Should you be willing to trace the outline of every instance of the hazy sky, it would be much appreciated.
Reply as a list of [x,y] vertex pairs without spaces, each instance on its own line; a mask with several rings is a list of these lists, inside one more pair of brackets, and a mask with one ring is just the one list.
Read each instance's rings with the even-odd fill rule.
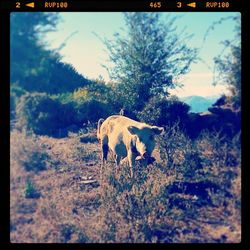
[[[80,12],[78,13],[60,13],[62,20],[59,24],[57,31],[47,35],[46,39],[52,48],[57,48],[68,38],[66,45],[61,51],[63,56],[63,61],[70,63],[75,67],[77,71],[86,77],[92,79],[98,78],[98,76],[102,76],[105,80],[109,81],[108,73],[100,64],[108,65],[107,59],[108,57],[103,44],[93,33],[97,33],[100,37],[112,38],[113,34],[121,29],[124,25],[123,14],[119,12]],[[225,88],[222,86],[212,86],[213,69],[213,58],[219,54],[223,49],[221,41],[234,38],[234,22],[230,20],[223,22],[210,32],[205,42],[203,42],[205,33],[212,23],[228,16],[237,15],[241,13],[220,12],[208,13],[203,12],[179,13],[161,13],[163,22],[169,15],[177,15],[182,17],[177,19],[176,23],[180,32],[186,26],[186,32],[194,34],[189,43],[190,46],[201,48],[199,56],[207,63],[205,64],[200,62],[196,64],[192,64],[190,73],[188,73],[183,81],[184,87],[173,92],[179,96],[197,95],[204,96],[216,95],[223,92]]]

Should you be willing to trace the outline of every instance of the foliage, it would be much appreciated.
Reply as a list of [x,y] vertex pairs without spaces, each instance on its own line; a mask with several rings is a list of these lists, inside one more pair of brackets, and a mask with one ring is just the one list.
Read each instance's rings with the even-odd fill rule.
[[125,13],[125,20],[127,28],[127,34],[115,33],[113,41],[108,40],[104,41],[110,54],[110,60],[115,66],[109,72],[112,79],[118,84],[116,91],[124,106],[127,111],[133,113],[134,110],[140,111],[151,97],[168,95],[168,88],[174,88],[176,81],[179,77],[188,72],[190,64],[196,57],[196,49],[190,48],[185,44],[190,36],[176,33],[174,24],[175,20],[169,18],[168,22],[163,24],[160,20],[159,13]]
[[47,169],[47,165],[49,161],[50,158],[46,151],[45,147],[40,142],[38,138],[38,137],[33,134],[28,134],[25,130],[21,133],[16,132],[18,131],[13,131],[11,135],[10,142],[11,140],[11,157],[17,161],[20,165],[22,167],[27,171],[32,171],[36,172],[41,171]]
[[78,124],[81,124],[89,122],[96,122],[102,117],[106,118],[107,117],[112,114],[112,110],[111,110],[109,105],[105,103],[103,103],[98,100],[92,99],[90,99],[80,103],[76,103],[76,119]]
[[206,164],[213,165],[219,168],[221,166],[235,167],[241,164],[241,158],[240,154],[241,150],[241,134],[239,131],[233,138],[229,138],[219,132],[213,132],[203,131],[199,137],[198,139],[199,143],[199,151],[211,150],[210,151],[212,152],[208,155],[205,155],[206,159]]
[[179,125],[179,122],[176,122],[176,123],[166,126],[164,135],[159,138],[158,140],[159,146],[160,144],[159,150],[162,161],[163,161],[162,164],[166,166],[166,164],[171,171],[177,167],[175,166],[177,166],[181,167],[183,164],[185,160],[185,156],[193,152],[192,146],[192,142],[185,134],[182,130]]
[[10,110],[11,118],[12,120],[15,116],[15,110],[18,102],[21,96],[25,94],[26,92],[25,90],[20,87],[13,85],[11,85],[10,90]]
[[73,96],[74,101],[78,103],[82,103],[87,101],[94,100],[98,101],[104,104],[109,106],[110,113],[115,112],[115,110],[119,111],[119,101],[116,97],[114,86],[108,83],[107,84],[103,81],[101,81],[97,79],[95,79],[89,84],[84,87],[78,89],[74,91]]
[[68,104],[72,102],[73,102],[73,92],[65,92],[63,93],[50,95],[51,98],[54,99],[58,100],[60,103],[64,104]]
[[[159,138],[158,143],[163,161],[149,165],[146,169],[136,164],[135,179],[129,178],[128,167],[122,166],[115,175],[112,165],[106,167],[102,182],[102,203],[101,212],[104,216],[101,234],[101,242],[146,243],[150,242],[165,243],[190,242],[225,242],[225,236],[218,231],[215,238],[207,240],[210,223],[216,223],[217,226],[221,225],[230,226],[232,220],[238,220],[240,216],[239,207],[239,190],[235,190],[235,184],[240,176],[240,151],[239,146],[240,142],[238,136],[230,141],[223,141],[219,134],[204,134],[196,140],[192,141],[183,134],[177,124],[173,127],[169,127],[165,136]],[[234,166],[224,156],[228,153],[235,156]],[[208,161],[211,157],[212,162]]]
[[79,128],[84,124],[91,123],[96,123],[101,117],[106,118],[114,112],[110,104],[102,102],[97,99],[95,99],[88,94],[83,95],[83,91],[81,89],[73,93],[68,93],[50,96],[44,93],[27,93],[21,97],[16,108],[16,128],[20,129],[25,128],[32,131],[37,134],[44,135],[49,135],[53,136],[65,134],[64,132],[72,127]]
[[[161,155],[154,163],[144,167],[137,163],[134,170],[134,179],[130,178],[128,165],[123,164],[114,170],[115,163],[110,159],[104,167],[101,181],[99,177],[100,163],[99,147],[94,143],[87,143],[81,147],[78,138],[56,139],[42,136],[40,145],[48,144],[51,155],[65,160],[64,167],[34,175],[35,182],[43,195],[43,201],[34,205],[31,199],[20,200],[19,195],[20,185],[23,191],[25,181],[21,178],[29,173],[17,171],[17,164],[12,164],[11,198],[11,220],[12,226],[11,237],[12,241],[60,242],[119,243],[190,243],[240,242],[241,232],[241,172],[240,165],[241,145],[239,134],[232,139],[226,138],[217,133],[206,132],[195,140],[190,140],[180,129],[177,124],[166,128],[166,134],[158,137],[156,149]],[[11,158],[24,157],[23,153],[14,154],[17,147],[24,148],[20,140],[24,141],[14,129],[11,134]],[[29,213],[36,221],[32,227],[31,232],[35,235],[32,239],[25,229],[30,225],[19,222],[20,215],[18,211]],[[96,179],[95,185],[86,183]],[[25,142],[34,148],[30,141]]]
[[217,77],[216,79],[217,83],[215,84],[221,83],[226,84],[230,87],[234,87],[231,90],[233,94],[239,97],[240,97],[241,93],[241,48],[240,46],[232,45],[228,45],[230,44],[228,41],[224,43],[231,47],[230,48],[230,52],[226,55],[223,57],[217,57],[214,59],[217,72]]
[[[175,87],[176,78],[188,72],[190,64],[196,57],[196,50],[185,46],[186,37],[179,36],[175,32],[174,19],[170,19],[166,26],[161,25],[158,13],[126,13],[125,18],[129,31],[126,37],[116,33],[114,42],[105,41],[110,53],[110,58],[117,66],[110,72],[116,82],[106,84],[100,80],[89,81],[78,74],[72,66],[61,62],[59,54],[47,50],[41,41],[42,34],[56,26],[57,20],[56,15],[43,13],[11,13],[11,50],[11,112],[15,110],[17,121],[15,127],[23,131],[12,130],[10,139],[11,147],[11,242],[27,241],[48,242],[100,242],[153,243],[240,242],[241,198],[241,137],[240,133],[231,138],[210,129],[194,139],[187,136],[184,130],[197,131],[201,126],[198,115],[188,114],[189,107],[174,97],[167,98],[169,88]],[[123,164],[114,170],[115,165],[112,158],[104,167],[102,179],[99,179],[100,162],[100,149],[96,142],[96,123],[100,117],[104,118],[117,112],[121,108],[125,108],[125,115],[139,119],[151,124],[165,126],[165,134],[157,138],[155,163],[144,168],[137,162],[134,171],[134,179],[130,178],[128,165]],[[233,65],[221,58],[217,62],[219,71],[228,69]],[[69,138],[59,139],[36,135],[36,134],[53,136],[63,130]],[[240,81],[236,68],[231,80],[236,86]],[[35,183],[43,195],[43,200],[39,203],[29,198],[36,198],[40,196]],[[238,62],[239,52],[237,48],[231,63]],[[19,213],[33,213],[28,220]],[[35,182],[22,178],[33,175]],[[20,190],[25,190],[25,197],[20,197]],[[48,169],[50,165],[54,167],[51,171],[37,172]],[[76,133],[67,133],[73,126]],[[211,127],[215,124],[218,120],[211,120]],[[204,120],[205,127],[210,125],[208,121]],[[34,224],[29,226],[34,217]],[[77,130],[83,125],[82,131]],[[25,25],[29,21],[30,25]]]
[[29,178],[27,178],[25,188],[25,198],[39,198],[40,196],[40,194],[35,186]]
[[59,101],[53,99],[44,93],[27,93],[21,97],[20,101],[16,108],[17,118],[16,127],[20,129],[25,128],[31,130],[35,133],[40,134],[44,134],[53,135],[56,129],[67,125],[71,123],[71,119],[73,115],[72,112],[67,112],[67,107],[62,105]]
[[[22,87],[26,88],[25,84],[33,85],[35,76],[38,76],[40,72],[44,71],[45,74],[44,60],[49,56],[47,51],[44,50],[42,45],[39,41],[39,37],[46,31],[54,30],[54,28],[58,21],[58,15],[49,13],[12,13],[10,20],[11,29],[10,36],[10,48],[11,76],[10,74],[11,83],[15,83]],[[43,74],[44,82],[46,82],[45,76],[47,75]],[[41,74],[40,79],[42,80]],[[30,79],[32,82],[31,84]]]
[[151,98],[142,111],[138,113],[137,117],[141,120],[147,123],[160,126],[164,126],[176,123],[179,120],[182,124],[187,120],[188,116],[188,112],[190,108],[188,105],[180,101],[176,98],[175,97],[165,98],[161,98],[153,97],[155,98]]
[[235,31],[235,37],[231,41],[227,40],[223,41],[224,49],[222,54],[214,58],[215,68],[214,84],[226,84],[232,92],[233,96],[237,96],[237,100],[234,100],[240,102],[241,98],[241,27],[241,23],[240,17],[231,17],[236,20]]
[[10,44],[10,66],[11,70],[10,75],[10,82],[28,91],[46,92],[51,94],[72,91],[76,88],[88,84],[90,81],[86,79],[76,71],[72,65],[61,62],[61,57],[58,52],[47,49],[46,45],[42,38],[45,33],[55,30],[58,22],[59,18],[57,13],[46,13],[39,12],[35,13],[11,13],[10,23],[11,21]]
[[228,98],[227,97],[224,93],[223,95],[222,95],[216,100],[214,104],[211,105],[213,106],[220,106],[225,105]]
[[72,65],[65,63],[59,60],[60,59],[54,60],[53,57],[50,61],[48,66],[50,71],[48,76],[48,86],[44,86],[39,89],[35,89],[36,91],[52,93],[58,93],[71,92],[78,88],[86,85],[91,83],[91,81],[84,77],[80,74],[77,71]]
[[112,100],[114,94],[110,86],[105,85],[103,82],[94,82],[83,88],[80,88],[74,91],[73,96],[74,108],[75,106],[77,124],[81,124],[89,122],[97,122],[101,117],[105,118],[115,113],[115,107]]
[[110,172],[111,166],[107,166],[110,168],[105,171],[105,173],[102,191],[102,207],[105,218],[101,236],[102,238],[101,242],[119,242],[134,243],[151,242],[154,237],[154,229],[158,221],[162,220],[167,217],[168,200],[159,199],[161,191],[166,184],[166,178],[156,166],[152,166],[145,169],[140,168],[135,174],[136,181],[130,179],[126,168],[121,168],[117,176],[115,176]]
[[86,87],[79,88],[75,91],[74,92],[74,98],[80,98],[80,96],[84,96],[82,97],[86,99],[89,98],[93,98],[99,100],[103,102],[112,104],[112,101],[114,97],[114,92],[113,87],[112,85],[107,83],[107,84],[103,81],[102,80],[94,79],[91,83],[85,86]]

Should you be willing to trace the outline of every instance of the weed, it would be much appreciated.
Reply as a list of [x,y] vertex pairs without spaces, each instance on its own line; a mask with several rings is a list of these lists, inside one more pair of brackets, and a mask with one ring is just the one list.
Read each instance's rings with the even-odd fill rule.
[[75,142],[73,148],[72,147],[73,155],[73,156],[76,160],[81,161],[87,161],[96,160],[97,158],[97,153],[92,151],[93,150],[88,149],[88,146],[85,144],[79,142],[79,138],[77,136],[75,139],[74,137]]
[[29,178],[27,178],[25,188],[25,198],[39,198],[40,196],[40,194],[34,185]]
[[76,231],[76,229],[75,225],[69,224],[62,224],[59,226],[60,234],[60,239],[62,243],[64,243],[68,242],[71,238],[72,234]]

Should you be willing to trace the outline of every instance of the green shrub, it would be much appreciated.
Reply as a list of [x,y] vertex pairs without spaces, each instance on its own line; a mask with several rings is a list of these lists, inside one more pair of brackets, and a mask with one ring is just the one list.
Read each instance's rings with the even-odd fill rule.
[[[109,93],[109,89],[101,84],[98,85],[102,86],[99,88],[104,91],[101,94],[94,83],[89,86],[84,88],[80,88],[72,93],[66,93],[55,96],[52,98],[56,100],[63,104],[63,113],[62,117],[65,117],[63,123],[74,124],[78,126],[79,128],[83,126],[83,124],[91,123],[95,123],[101,118],[105,118],[110,115],[115,113],[114,107],[109,98],[108,99]],[[105,99],[103,95],[108,98]],[[65,119],[68,117],[68,120]]]
[[109,106],[111,105],[102,102],[98,100],[92,98],[85,101],[79,102],[75,104],[76,116],[76,120],[77,124],[82,125],[83,123],[87,123],[88,121],[94,123],[92,122],[96,122],[101,118],[105,118],[112,114],[113,112],[112,107]]
[[34,182],[33,184],[29,178],[26,180],[25,189],[25,198],[39,198],[40,196],[40,194],[36,188],[34,184]]
[[73,97],[73,93],[71,92],[66,92],[64,93],[63,93],[55,95],[51,95],[51,98],[54,99],[58,100],[59,102],[63,104],[67,104],[73,102],[74,98]]
[[10,116],[11,114],[10,118],[13,119],[15,118],[15,110],[18,103],[20,99],[20,97],[26,93],[28,93],[25,90],[20,87],[19,87],[15,85],[11,85],[10,90]]
[[189,110],[190,107],[186,104],[182,102],[177,100],[177,99],[173,97],[168,99],[155,98],[151,98],[144,108],[140,113],[139,111],[137,117],[147,123],[160,126],[171,125],[180,120],[181,124],[185,122],[187,118],[187,114]]
[[51,97],[44,93],[27,93],[21,97],[20,101],[16,108],[17,117],[16,128],[20,129],[24,128],[28,130],[32,130],[34,133],[42,135],[54,135],[57,130],[64,127],[69,126],[72,122],[74,117],[73,106],[70,104],[62,104],[56,99]]
[[88,122],[95,123],[102,117],[104,118],[114,113],[113,112],[112,107],[108,104],[92,98],[84,99],[82,96],[74,100],[73,95],[69,94],[54,96],[50,96],[44,93],[27,93],[21,97],[16,109],[17,117],[16,128],[20,129],[24,128],[40,135],[58,136],[62,131],[66,132],[62,134],[67,135],[67,130],[74,126],[78,129]]

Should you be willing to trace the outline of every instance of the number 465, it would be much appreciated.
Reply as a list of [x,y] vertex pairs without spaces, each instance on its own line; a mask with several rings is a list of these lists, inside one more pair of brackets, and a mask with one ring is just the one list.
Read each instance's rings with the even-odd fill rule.
[[150,7],[153,8],[161,8],[161,2],[150,2]]

